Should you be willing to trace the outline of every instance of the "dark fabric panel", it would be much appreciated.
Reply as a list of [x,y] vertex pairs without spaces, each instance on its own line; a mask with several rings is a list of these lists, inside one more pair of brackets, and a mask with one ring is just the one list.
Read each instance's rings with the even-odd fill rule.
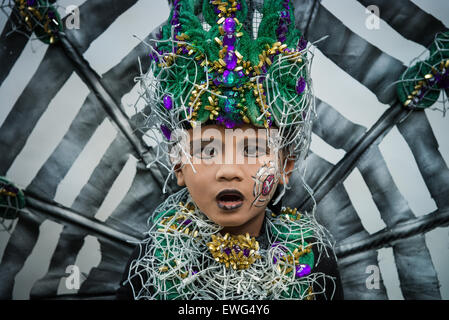
[[[401,241],[405,245],[394,245],[393,249],[396,265],[400,279],[402,292],[405,299],[424,299],[430,297],[437,299],[441,298],[439,292],[439,285],[437,276],[431,259],[430,254],[423,237],[415,237]],[[415,217],[407,202],[398,189],[394,182],[383,158],[377,146],[373,145],[362,157],[358,163],[358,167],[373,197],[373,199],[383,219],[389,228],[398,223],[404,222]],[[424,273],[410,272],[410,257],[412,254],[417,263],[426,266]],[[416,254],[414,247],[419,247],[419,254]],[[415,253],[410,254],[410,250]],[[409,250],[404,249],[408,246]]]
[[336,149],[341,149],[348,151],[356,144],[366,131],[366,128],[358,124],[352,122],[346,118],[328,104],[316,97],[316,106],[317,118],[313,126],[313,132],[329,144]]
[[57,291],[61,278],[67,276],[65,272],[67,266],[76,264],[75,263],[77,255],[83,245],[86,232],[79,228],[78,226],[67,224],[64,227],[61,233],[54,253],[50,262],[49,270],[44,277],[40,279],[34,284],[30,294],[30,299],[36,299],[48,296],[52,296],[57,294]]
[[427,118],[425,112],[413,112],[404,121],[397,125],[397,127],[409,146],[412,152],[419,169],[428,189],[438,208],[443,209],[449,207],[449,171],[446,163],[438,149],[439,147]]
[[6,18],[3,12],[0,12],[0,16],[4,19],[8,19],[2,32],[0,36],[0,61],[2,61],[0,68],[0,86],[7,76],[19,57],[28,42],[30,34],[27,30],[23,27],[16,29],[20,22],[17,20],[17,15],[13,14]]
[[402,292],[405,299],[431,299],[429,300],[441,299],[441,295],[439,289],[439,284],[435,269],[425,242],[425,235],[421,234],[410,238],[399,241],[393,245],[393,250]]
[[[61,47],[57,45],[49,47],[43,59],[36,72],[16,102],[0,130],[0,135],[3,141],[0,145],[0,153],[2,156],[0,159],[0,175],[4,175],[14,160],[25,144],[28,137],[40,117],[46,109],[48,105],[70,76],[74,70],[72,65],[65,55]],[[81,53],[85,51],[93,40],[99,36],[117,17],[136,2],[136,0],[126,0],[118,2],[110,0],[106,1],[102,0],[88,0],[80,8],[80,12],[101,12],[104,18],[102,19],[90,19],[91,15],[80,15],[82,28],[66,31],[67,36],[75,42]],[[17,123],[22,124],[17,127]]]
[[410,40],[418,43],[426,47],[429,46],[434,39],[435,34],[446,30],[446,28],[442,22],[436,18],[421,9],[410,0],[398,0],[394,1],[382,0],[358,0],[362,5],[366,6],[374,5],[378,7],[380,12],[380,18],[386,22],[404,37]]
[[44,220],[41,215],[36,215],[33,210],[20,212],[19,219],[15,228],[11,235],[4,252],[0,267],[0,300],[12,299],[12,295],[15,281],[15,277],[24,265],[26,260],[31,253],[35,245],[40,232],[39,229],[40,225]]
[[[55,194],[57,186],[65,176],[86,144],[97,128],[105,118],[106,114],[103,108],[92,92],[86,99],[63,139],[28,187],[29,190],[46,190],[46,194],[49,198],[53,198]],[[138,57],[141,57],[142,69],[148,68],[149,61],[146,57],[146,46],[140,43],[126,56],[116,65],[105,73],[102,77],[103,83],[107,86],[113,97],[116,101],[120,101],[122,96],[130,91],[134,84],[133,78],[139,73]],[[157,28],[146,38],[154,38]]]
[[[402,63],[398,60],[390,56],[371,44],[361,37],[354,33],[349,29],[323,6],[316,4],[316,11],[311,18],[307,36],[307,40],[313,42],[329,34],[327,39],[318,43],[317,46],[325,55],[346,72],[374,93],[382,103],[391,104],[395,102],[396,98],[396,92],[394,86],[388,87],[392,82],[396,81],[405,69]],[[310,0],[302,1],[296,0],[294,3],[299,6],[299,10],[310,7],[310,3],[316,0]]]
[[80,298],[91,295],[107,295],[111,294],[111,298],[115,298],[114,294],[117,289],[128,259],[132,252],[132,247],[117,246],[117,244],[107,239],[99,239],[101,247],[102,257],[100,264],[96,267],[92,269],[86,281],[82,284],[78,294]]
[[27,188],[29,190],[40,194],[44,191],[45,197],[51,199],[55,196],[58,185],[62,181],[97,128],[106,117],[104,110],[100,107],[98,101],[93,94],[89,94],[79,112],[73,122],[72,122],[68,131],[49,158],[41,168],[35,177]]

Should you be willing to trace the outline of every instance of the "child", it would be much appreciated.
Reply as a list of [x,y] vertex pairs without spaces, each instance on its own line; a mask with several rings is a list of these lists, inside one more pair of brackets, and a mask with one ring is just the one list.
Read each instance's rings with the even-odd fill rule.
[[292,4],[287,0],[268,0],[260,10],[263,15],[258,31],[258,39],[252,40],[247,29],[240,21],[245,21],[249,10],[247,2],[238,0],[218,1],[204,0],[201,7],[204,20],[212,27],[206,32],[197,17],[201,1],[175,0],[169,20],[153,50],[153,62],[150,72],[141,80],[152,112],[147,118],[163,132],[164,140],[157,146],[167,154],[178,185],[184,188],[169,197],[154,211],[146,239],[138,245],[128,263],[117,298],[125,299],[343,299],[342,291],[335,258],[323,227],[316,222],[313,215],[279,205],[293,171],[301,165],[309,146],[313,100],[306,43],[294,26]]

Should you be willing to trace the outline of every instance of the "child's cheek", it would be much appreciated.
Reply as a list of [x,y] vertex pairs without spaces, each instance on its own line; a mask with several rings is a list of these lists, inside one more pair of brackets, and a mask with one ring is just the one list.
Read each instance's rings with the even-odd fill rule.
[[271,198],[277,185],[279,178],[278,169],[274,161],[269,161],[261,166],[258,170],[255,176],[251,177],[254,179],[253,194],[255,198],[251,205],[258,207],[266,206]]

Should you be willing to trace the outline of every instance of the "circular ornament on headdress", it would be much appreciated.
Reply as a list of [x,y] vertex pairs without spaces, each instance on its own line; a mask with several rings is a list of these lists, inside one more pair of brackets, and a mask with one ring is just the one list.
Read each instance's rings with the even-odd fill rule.
[[59,14],[53,6],[54,1],[44,0],[15,0],[12,8],[22,20],[21,22],[26,30],[29,32],[34,32],[37,38],[47,44],[52,44],[58,41],[58,32],[63,30],[63,24]]
[[449,31],[437,34],[433,43],[429,48],[430,53],[430,57],[424,61],[418,61],[406,70],[401,76],[396,86],[398,98],[404,107],[411,109],[423,109],[433,106],[438,99],[442,91],[449,90]]
[[18,188],[12,183],[4,177],[0,177],[0,219],[16,219],[21,209],[25,208],[25,197],[23,191]]

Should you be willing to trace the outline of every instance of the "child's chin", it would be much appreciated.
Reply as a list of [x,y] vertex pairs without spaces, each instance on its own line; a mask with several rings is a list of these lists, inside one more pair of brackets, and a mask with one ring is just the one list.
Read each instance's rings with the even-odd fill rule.
[[239,227],[243,225],[248,222],[247,220],[243,219],[231,219],[227,218],[229,219],[216,219],[214,222],[221,226],[225,228],[228,227]]

